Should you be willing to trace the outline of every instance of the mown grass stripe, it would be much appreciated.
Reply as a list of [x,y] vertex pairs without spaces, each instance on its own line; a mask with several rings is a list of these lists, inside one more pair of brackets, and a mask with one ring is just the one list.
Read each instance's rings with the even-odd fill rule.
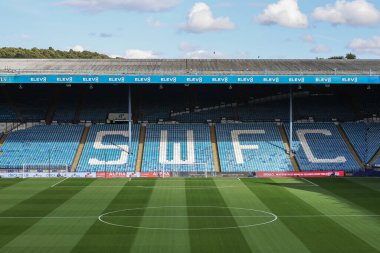
[[[380,233],[380,215],[376,215],[366,209],[352,203],[336,195],[321,187],[314,187],[312,191],[287,187],[287,190],[301,199],[305,202],[332,219],[332,220],[364,241],[376,249],[380,250],[380,243],[378,236]],[[295,217],[290,216],[289,218],[297,218],[309,217],[306,215],[293,216]],[[316,218],[316,223],[321,216],[311,216]],[[280,217],[286,218],[284,215]]]
[[345,178],[348,180],[356,183],[370,188],[375,191],[380,192],[380,178],[376,177],[356,177],[354,178]]
[[380,214],[380,206],[378,202],[378,198],[379,192],[367,186],[365,186],[349,179],[341,178],[325,178],[323,179],[313,179],[314,182],[318,183],[321,187],[338,196],[367,210],[375,214]]
[[13,178],[11,179],[0,179],[0,190],[4,189],[5,188],[9,187],[22,181],[24,179],[18,178]]
[[[134,242],[138,229],[113,226],[97,221],[96,221],[76,245],[71,252],[110,252],[114,253],[121,252],[129,252]],[[128,188],[126,187],[121,190],[110,203],[103,213],[131,208],[143,208],[147,206],[155,184],[155,179],[146,179],[148,180],[128,181],[125,183],[131,186],[151,186],[146,188]],[[141,218],[136,218],[130,221],[129,225],[138,227],[141,223],[142,217]],[[136,211],[137,214],[141,214],[143,216],[145,210],[141,209]]]
[[12,241],[3,247],[4,252],[21,253],[25,252],[34,253],[48,252],[63,253],[69,253],[76,244],[88,230],[97,220],[98,215],[103,212],[112,200],[119,192],[123,188],[92,188],[88,186],[118,183],[124,183],[128,179],[115,179],[115,181],[109,183],[102,179],[98,179],[86,187],[72,198],[61,205]]
[[[147,206],[152,207],[185,206],[185,208],[150,208],[145,210],[143,218],[141,222],[141,226],[154,228],[158,227],[177,228],[182,228],[186,229],[188,225],[186,202],[185,181],[183,180],[174,180],[170,181],[163,179],[158,179]],[[157,230],[153,230],[139,229],[130,252],[133,253],[156,253],[159,248],[161,252],[170,253],[186,253],[190,252],[190,243],[187,231]],[[165,188],[165,190],[159,188],[173,185],[175,185],[181,188],[175,189]],[[169,244],[168,241],[169,237],[171,239]]]
[[[350,252],[354,253],[359,252],[374,253],[378,251],[346,229],[341,226],[328,217],[315,219],[316,218],[310,217],[311,218],[293,219],[285,218],[281,220],[305,245],[310,251],[317,253],[322,253],[326,252],[333,253]],[[276,186],[274,181],[270,179],[260,180],[260,183],[252,180],[242,180],[247,186],[271,211],[277,215],[295,215],[299,214],[318,215],[323,215],[323,214],[281,186]],[[259,184],[273,184],[273,187],[263,187]],[[349,242],[349,247],[346,246]],[[322,183],[318,181],[317,184]]]
[[20,203],[36,194],[45,190],[54,182],[57,180],[55,179],[43,179],[37,178],[39,179],[27,179],[23,180],[18,183],[5,188],[0,191],[0,213],[15,206]]
[[[240,253],[251,252],[251,250],[239,228],[233,229],[213,230],[189,231],[191,247],[191,252],[203,252],[201,253],[216,252],[221,253],[226,252],[230,253],[235,252]],[[204,213],[208,213],[208,215],[214,215],[216,209],[190,208],[196,206],[208,206],[227,207],[226,203],[217,188],[206,188],[205,190],[199,191],[195,191],[190,189],[186,189],[186,200],[188,208],[188,215],[193,216],[200,215]],[[194,229],[201,227],[216,227],[220,226],[229,227],[236,227],[238,226],[229,209],[227,208],[218,210],[219,215],[229,216],[231,218],[224,218],[222,221],[214,219],[206,219],[189,218],[189,228]],[[186,186],[216,186],[214,181],[212,179],[199,182],[194,182],[190,179],[186,179]]]
[[[67,189],[63,190],[58,188],[50,188],[50,187],[38,193],[14,206],[0,213],[0,216],[10,217],[10,216],[33,217],[43,217],[47,215],[83,189]],[[28,219],[14,220],[0,219],[0,248],[1,248],[22,233],[39,221],[41,219]],[[87,185],[94,181],[92,179],[74,179],[78,181],[81,180],[83,185]]]
[[[245,236],[247,242],[250,246],[253,252],[270,252],[293,253],[297,252],[308,253],[309,251],[298,237],[295,236],[282,221],[278,219],[271,223],[260,226],[245,229],[241,229],[243,236]],[[254,194],[252,192],[242,181],[238,181],[238,183],[243,188],[235,189],[220,188],[219,191],[224,199],[228,206],[267,211],[271,210]],[[239,219],[235,214],[235,218],[238,224],[244,225],[253,220],[249,219]],[[223,182],[216,181],[216,185],[223,186]],[[262,180],[260,179],[254,178],[253,180]],[[251,213],[251,215],[255,215],[257,213]]]

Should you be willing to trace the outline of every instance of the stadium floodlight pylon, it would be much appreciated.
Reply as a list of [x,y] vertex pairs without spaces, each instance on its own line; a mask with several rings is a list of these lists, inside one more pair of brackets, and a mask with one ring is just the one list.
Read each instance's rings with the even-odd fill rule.
[[22,178],[27,178],[25,177],[29,174],[27,173],[33,173],[33,175],[41,175],[41,177],[50,177],[54,172],[54,175],[66,175],[69,171],[70,166],[67,164],[53,164],[55,165],[47,164],[23,164],[22,167]]

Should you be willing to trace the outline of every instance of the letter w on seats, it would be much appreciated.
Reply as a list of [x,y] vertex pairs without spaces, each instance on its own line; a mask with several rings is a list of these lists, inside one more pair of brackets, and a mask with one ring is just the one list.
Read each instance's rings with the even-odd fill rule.
[[159,162],[162,164],[194,164],[195,162],[195,152],[194,143],[193,130],[186,130],[187,146],[187,159],[182,161],[181,156],[181,143],[177,142],[173,142],[173,160],[168,160],[167,156],[168,144],[168,131],[166,130],[162,130],[161,132],[159,154],[160,152]]

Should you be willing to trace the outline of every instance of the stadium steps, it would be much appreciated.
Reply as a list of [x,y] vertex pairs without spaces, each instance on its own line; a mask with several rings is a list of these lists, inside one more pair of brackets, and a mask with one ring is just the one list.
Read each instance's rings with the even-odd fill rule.
[[345,132],[340,124],[336,124],[336,126],[341,136],[346,144],[346,145],[353,156],[355,160],[358,164],[359,165],[361,170],[364,170],[365,168],[364,164],[363,163],[357,153],[353,147],[353,146],[349,140]]
[[0,149],[2,145],[3,145],[7,138],[9,134],[10,133],[4,133],[4,134],[0,139]]
[[211,125],[210,128],[210,133],[212,149],[214,165],[215,167],[215,172],[221,172],[221,168],[220,163],[219,153],[217,144],[216,131],[215,125]]
[[291,162],[292,165],[295,171],[298,172],[300,171],[300,168],[298,163],[294,155],[292,156],[290,156],[290,147],[289,140],[288,138],[283,124],[279,125],[278,126],[279,130],[283,141],[284,143],[287,154],[289,154]]
[[60,87],[56,88],[53,96],[50,102],[50,103],[46,118],[45,120],[46,124],[51,124],[53,120],[57,106],[61,99],[62,89],[64,87]]
[[146,132],[146,126],[141,126],[140,128],[139,143],[138,148],[137,161],[136,165],[135,172],[141,172],[143,157],[144,147]]
[[75,172],[80,160],[81,156],[83,152],[86,141],[89,133],[90,127],[86,126],[84,130],[76,153],[73,164],[71,168],[71,172]]
[[[380,148],[379,148],[375,155],[370,159],[369,164],[372,165],[375,163],[380,156]],[[1,147],[1,143],[0,141],[0,145]]]

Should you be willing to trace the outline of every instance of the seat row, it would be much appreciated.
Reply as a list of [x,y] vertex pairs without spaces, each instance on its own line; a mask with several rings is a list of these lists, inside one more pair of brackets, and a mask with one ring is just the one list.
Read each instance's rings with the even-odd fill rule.
[[[211,140],[210,127],[205,124],[147,124],[141,167],[143,172],[153,171],[198,172],[213,171],[215,166],[212,142],[216,141],[219,160],[222,172],[263,171],[292,171],[293,169],[289,156],[286,152],[284,141],[285,136],[281,136],[280,129],[275,123],[246,123],[242,124],[216,124],[216,140]],[[34,165],[53,166],[66,165],[69,169],[72,165],[85,127],[78,125],[41,125],[10,133],[0,151],[0,168],[12,169],[21,168],[26,165]],[[294,123],[292,149],[301,170],[339,170],[352,171],[359,170],[360,166],[355,160],[334,123]],[[77,168],[79,172],[99,171],[114,172],[132,172],[136,169],[140,132],[140,125],[133,125],[131,139],[128,130],[128,125],[112,125],[98,124],[91,127]],[[380,147],[380,124],[352,123],[346,123],[342,126],[361,160],[366,163],[372,158]],[[284,127],[289,139],[289,125],[285,123]]]

